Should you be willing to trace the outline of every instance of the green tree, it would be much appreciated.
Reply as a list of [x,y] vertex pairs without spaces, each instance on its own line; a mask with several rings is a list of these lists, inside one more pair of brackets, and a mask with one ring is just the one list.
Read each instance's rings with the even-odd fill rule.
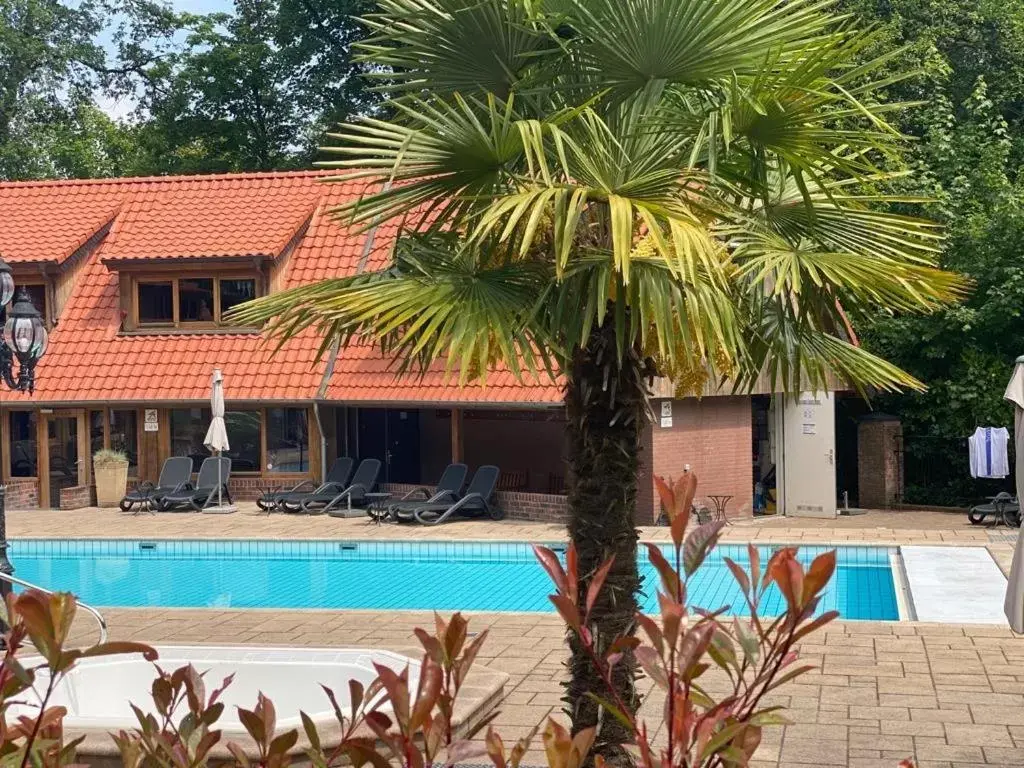
[[[347,47],[357,28],[349,14],[360,10],[360,0],[236,0],[233,14],[179,15],[177,25],[188,31],[182,49],[150,57],[152,64],[135,73],[134,81],[143,94],[139,104],[137,137],[149,165],[142,170],[149,173],[265,170],[304,167],[314,157],[328,125],[370,108],[373,100]],[[158,23],[167,13],[162,6],[151,6],[148,15]]]
[[916,138],[908,157],[917,173],[897,181],[899,192],[935,199],[928,213],[946,226],[948,234],[939,257],[941,266],[970,276],[976,285],[963,305],[945,309],[925,319],[884,313],[859,327],[866,346],[903,367],[928,385],[928,392],[878,397],[876,407],[899,414],[904,422],[908,501],[963,504],[991,490],[972,482],[966,470],[966,438],[978,424],[1010,424],[1011,407],[1001,399],[1014,359],[1022,353],[1024,272],[1018,244],[1024,231],[1024,198],[1019,169],[1024,158],[1024,2],[1015,0],[963,3],[952,0],[845,0],[844,6],[880,24],[879,47],[901,50],[898,66],[921,71],[921,75],[889,86],[891,99],[925,101],[925,106],[895,114],[892,121],[901,131]]
[[[896,107],[876,99],[890,79],[871,76],[886,60],[854,65],[873,40],[810,2],[762,0],[383,0],[366,21],[374,34],[361,46],[366,64],[389,77],[389,119],[366,118],[348,123],[333,138],[338,170],[373,184],[366,196],[336,211],[340,217],[370,226],[389,221],[403,224],[390,270],[290,290],[258,300],[240,312],[246,322],[270,322],[268,334],[285,337],[315,325],[329,344],[370,338],[398,360],[398,370],[421,369],[439,359],[460,381],[485,380],[488,371],[503,365],[523,376],[561,371],[565,378],[570,474],[568,481],[569,531],[580,557],[581,596],[604,558],[615,557],[588,629],[603,642],[634,629],[638,588],[635,518],[641,431],[649,414],[647,378],[660,372],[688,391],[706,376],[731,378],[742,388],[763,372],[787,390],[825,385],[829,373],[878,389],[917,386],[914,378],[845,340],[843,309],[856,322],[880,306],[903,311],[930,310],[959,294],[960,280],[932,267],[938,234],[929,223],[872,208],[891,199],[871,190],[889,177],[875,163],[898,161],[900,137],[884,120]],[[582,646],[570,640],[571,676],[565,699],[575,730],[602,721],[595,751],[616,763],[628,765],[627,730],[614,716],[600,717],[602,684]],[[613,679],[623,700],[635,707],[635,659],[626,645]],[[714,525],[695,534],[696,540],[717,535]]]

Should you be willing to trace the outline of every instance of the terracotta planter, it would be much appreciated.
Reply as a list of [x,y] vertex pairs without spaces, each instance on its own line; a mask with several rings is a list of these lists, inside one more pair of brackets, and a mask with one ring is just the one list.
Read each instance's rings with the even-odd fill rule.
[[129,465],[128,461],[106,463],[99,466],[94,465],[94,475],[96,490],[97,503],[99,507],[116,507],[124,496],[127,489],[127,481]]

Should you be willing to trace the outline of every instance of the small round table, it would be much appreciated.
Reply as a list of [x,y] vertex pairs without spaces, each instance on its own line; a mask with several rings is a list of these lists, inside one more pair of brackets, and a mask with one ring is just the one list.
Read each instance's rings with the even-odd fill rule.
[[709,495],[707,498],[713,503],[715,510],[715,519],[731,526],[731,524],[726,515],[726,507],[728,503],[733,497],[732,495]]
[[364,494],[367,514],[375,524],[380,524],[390,519],[389,505],[388,503],[392,496],[390,492],[376,492]]
[[258,481],[257,488],[261,494],[257,502],[257,506],[269,515],[276,511],[278,506],[275,502],[274,496],[283,488],[280,484],[271,484]]

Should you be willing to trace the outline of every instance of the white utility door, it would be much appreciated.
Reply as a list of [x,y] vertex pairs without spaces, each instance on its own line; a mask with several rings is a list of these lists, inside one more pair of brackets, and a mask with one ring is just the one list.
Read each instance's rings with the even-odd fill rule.
[[835,431],[835,405],[832,393],[808,393],[801,393],[796,402],[791,396],[779,397],[782,407],[782,465],[784,514],[799,517],[818,517],[831,518],[836,516]]

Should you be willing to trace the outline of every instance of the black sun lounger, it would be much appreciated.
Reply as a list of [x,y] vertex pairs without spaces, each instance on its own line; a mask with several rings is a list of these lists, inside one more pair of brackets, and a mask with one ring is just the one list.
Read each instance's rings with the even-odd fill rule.
[[[301,511],[301,502],[312,495],[325,493],[334,488],[336,493],[347,487],[354,463],[353,459],[349,457],[339,457],[333,463],[323,483],[317,487],[313,486],[313,481],[305,480],[291,488],[277,492],[268,498],[257,499],[257,506],[264,511],[268,512],[281,508],[287,511],[296,512]],[[311,486],[304,490],[304,486]]]
[[373,458],[362,460],[355,471],[350,485],[340,490],[332,489],[324,493],[310,495],[300,505],[303,512],[314,514],[329,513],[334,510],[350,509],[363,503],[365,494],[372,492],[376,486],[381,466],[380,460]]
[[188,457],[171,457],[164,461],[156,486],[146,480],[134,490],[128,492],[120,502],[120,509],[126,512],[131,510],[134,505],[148,503],[156,506],[162,498],[168,494],[179,492],[191,486],[192,460]]
[[[442,523],[455,513],[472,516],[486,515],[495,521],[504,518],[504,511],[492,504],[492,499],[500,473],[499,467],[491,465],[483,465],[477,469],[464,495],[456,501],[449,503],[426,503],[418,505],[410,513],[417,522],[430,525]],[[399,518],[403,517],[406,513],[399,512]]]
[[400,499],[388,507],[388,515],[397,520],[399,513],[406,513],[407,520],[412,518],[412,512],[415,508],[424,504],[439,503],[453,503],[461,497],[468,470],[466,464],[452,463],[446,468],[432,493],[429,488],[423,487],[415,488],[407,493]]
[[231,503],[231,499],[228,489],[231,467],[231,458],[221,456],[205,458],[199,471],[195,486],[164,495],[155,506],[161,511],[171,511],[186,506],[195,511],[200,511],[205,507],[216,503],[218,496],[218,480],[221,485],[222,497]]

